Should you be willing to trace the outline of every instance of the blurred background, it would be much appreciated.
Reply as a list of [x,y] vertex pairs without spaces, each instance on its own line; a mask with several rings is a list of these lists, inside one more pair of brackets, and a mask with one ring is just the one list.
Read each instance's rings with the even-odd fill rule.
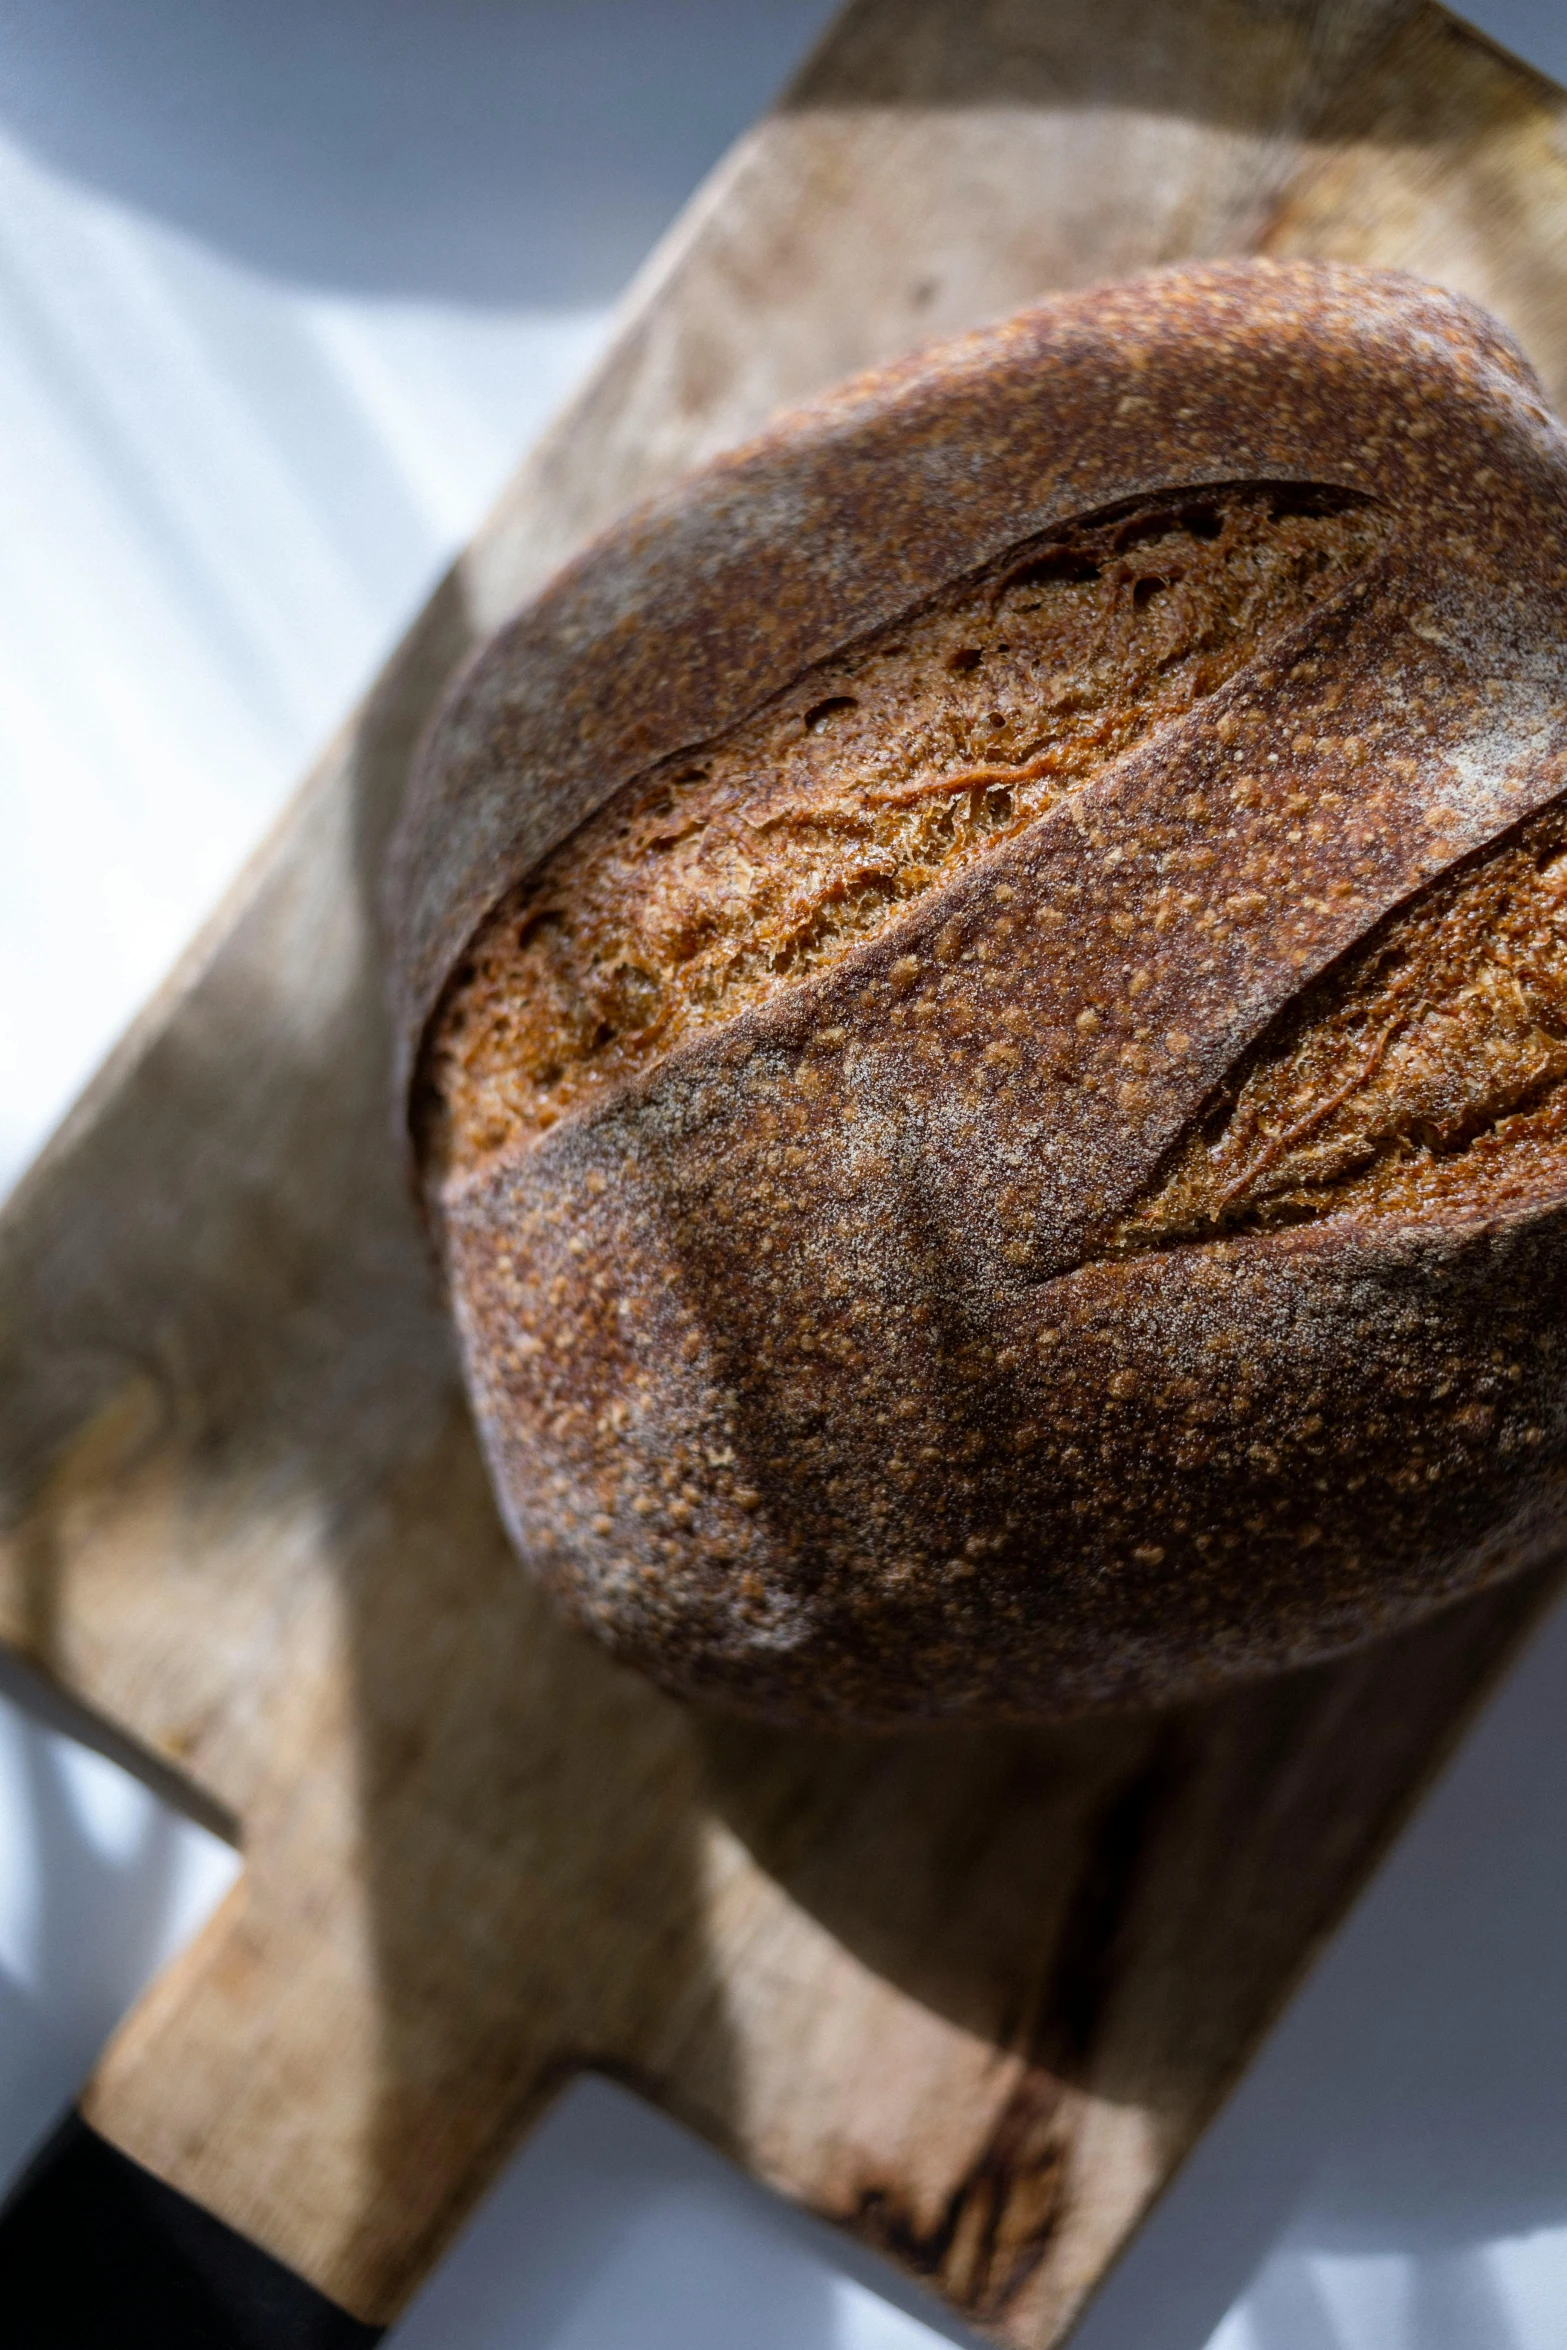
[[[216,900],[539,428],[604,347],[623,290],[691,190],[797,64],[832,11],[817,0],[142,0],[0,0],[0,985],[0,1189],[17,1174]],[[1567,2331],[1567,1629],[1547,1625],[1088,2319],[1087,2350],[1559,2350]],[[904,2350],[955,2334],[912,2293],[780,2207],[616,2089],[578,2088],[520,2157],[394,2339],[419,2350]],[[112,1751],[91,1752],[23,1674],[0,1675],[0,2177],[12,2173],[66,2103],[116,2016],[232,1883],[238,1861],[211,1824],[182,1816]],[[1480,0],[1464,14],[1517,53],[1567,80],[1567,11],[1558,0]]]

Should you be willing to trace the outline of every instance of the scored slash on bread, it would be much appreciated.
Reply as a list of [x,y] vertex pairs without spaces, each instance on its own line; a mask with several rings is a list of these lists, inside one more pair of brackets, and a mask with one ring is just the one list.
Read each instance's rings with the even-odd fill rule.
[[582,1621],[672,1686],[795,1719],[1046,1713],[1161,1697],[1328,1652],[1532,1558],[1558,1531],[1564,1433],[1557,1297],[1567,1185],[1552,1090],[1565,1067],[1554,868],[1567,770],[1567,444],[1502,330],[1461,299],[1382,272],[1258,264],[1187,270],[1063,299],[844,389],[625,521],[481,655],[436,728],[391,863],[403,1082],[486,1452],[517,1547]]
[[1254,656],[1259,632],[1274,632],[1371,559],[1386,529],[1375,507],[1313,486],[1285,483],[1149,501],[1025,548],[822,666],[697,757],[679,753],[590,819],[494,909],[463,962],[473,973],[449,990],[428,1047],[424,1160],[459,1153],[466,1167],[649,1066],[680,1041],[840,959],[1220,685]]

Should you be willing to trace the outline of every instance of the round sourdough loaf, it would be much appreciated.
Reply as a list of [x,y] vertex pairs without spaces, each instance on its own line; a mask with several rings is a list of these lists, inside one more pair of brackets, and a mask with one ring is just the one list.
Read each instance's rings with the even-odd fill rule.
[[429,741],[389,870],[402,1089],[495,1489],[518,1549],[576,1618],[670,1686],[793,1720],[1035,1715],[1162,1698],[1330,1653],[1537,1557],[1560,1537],[1567,1445],[1563,1345],[1567,1237],[1567,445],[1518,349],[1468,302],[1402,277],[1328,266],[1194,268],[1069,296],[850,384],[626,517],[501,634],[462,680]]

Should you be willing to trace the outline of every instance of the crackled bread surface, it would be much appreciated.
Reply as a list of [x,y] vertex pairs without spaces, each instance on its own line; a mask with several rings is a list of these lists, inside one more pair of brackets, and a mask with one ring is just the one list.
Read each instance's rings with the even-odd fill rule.
[[1187,1137],[1165,1182],[1117,1235],[1126,1249],[1206,1239],[1243,1229],[1268,1230],[1326,1215],[1401,1218],[1438,1211],[1482,1213],[1553,1191],[1567,1181],[1567,814],[1558,804],[1483,861],[1446,879],[1395,920],[1333,980],[1308,994],[1225,1087],[1206,1118]]
[[538,1133],[691,1036],[835,962],[1213,690],[1380,549],[1388,523],[1375,506],[1333,488],[1286,482],[1228,487],[1155,500],[1013,551],[987,574],[811,672],[754,719],[693,757],[680,757],[624,790],[498,906],[474,945],[443,1007],[426,1066],[432,1157],[465,1166]]
[[408,1110],[483,1442],[517,1550],[581,1625],[676,1690],[799,1722],[1013,1717],[1179,1698],[1232,1675],[1295,1666],[1402,1623],[1561,1544],[1567,1458],[1567,445],[1517,350],[1458,298],[1379,272],[1262,264],[1191,270],[1069,297],[841,392],[627,521],[495,642],[438,728],[392,862]]

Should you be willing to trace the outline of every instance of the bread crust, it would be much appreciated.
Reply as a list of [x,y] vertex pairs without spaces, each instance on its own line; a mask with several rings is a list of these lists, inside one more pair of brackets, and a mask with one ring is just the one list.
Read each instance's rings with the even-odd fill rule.
[[1298,1224],[1126,1242],[1238,1068],[1441,877],[1488,853],[1567,789],[1566,450],[1524,360],[1497,326],[1460,299],[1383,272],[1258,264],[1180,271],[1066,298],[845,388],[627,519],[484,652],[435,729],[390,864],[401,1100],[410,1099],[431,1022],[487,913],[598,808],[670,754],[712,741],[827,659],[1043,533],[1134,500],[1238,481],[1317,484],[1373,501],[1390,523],[1384,552],[1190,708],[824,970],[787,982],[511,1148],[430,1171],[430,1198],[482,1436],[517,1547],[581,1620],[670,1685],[796,1720],[1038,1714],[1152,1699],[1327,1653],[1524,1562],[1558,1539],[1566,1428],[1557,1337],[1567,1173],[1548,1152],[1510,1195],[1412,1191],[1392,1213],[1322,1209]]

